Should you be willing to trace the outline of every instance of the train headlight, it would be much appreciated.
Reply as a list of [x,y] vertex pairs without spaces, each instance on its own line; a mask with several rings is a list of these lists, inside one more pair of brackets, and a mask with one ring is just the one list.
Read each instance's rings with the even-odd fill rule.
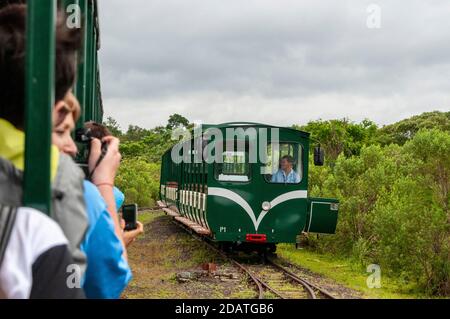
[[264,202],[262,205],[262,209],[265,211],[269,211],[271,209],[271,205],[270,202]]
[[338,211],[339,209],[339,204],[337,203],[331,203],[330,208],[332,211]]

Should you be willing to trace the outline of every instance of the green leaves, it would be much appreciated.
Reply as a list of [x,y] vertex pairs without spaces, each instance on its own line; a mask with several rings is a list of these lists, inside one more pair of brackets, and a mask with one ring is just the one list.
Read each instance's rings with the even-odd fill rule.
[[340,254],[344,253],[354,258],[361,263],[379,263],[385,271],[402,276],[412,282],[416,282],[432,294],[450,294],[450,214],[449,210],[450,170],[450,133],[436,129],[417,131],[412,138],[402,146],[394,144],[383,147],[376,144],[362,147],[359,156],[346,157],[342,153],[336,160],[333,168],[311,168],[310,187],[313,196],[324,196],[337,197],[341,202],[340,216],[337,236],[323,237],[319,242],[319,246]]
[[387,145],[393,143],[400,145],[402,145],[409,141],[421,130],[437,129],[446,132],[450,132],[450,112],[439,112],[430,112],[409,118],[394,124],[386,126],[380,129],[378,140],[382,145]]
[[360,123],[354,123],[345,118],[341,120],[320,121],[313,121],[302,127],[294,126],[295,128],[312,133],[312,140],[317,140],[324,148],[327,155],[327,160],[333,163],[335,162],[341,153],[348,157],[354,155],[359,155],[361,148],[374,143],[376,138],[377,128],[376,124],[368,120],[365,120]]
[[127,158],[122,163],[116,181],[116,185],[125,193],[126,203],[136,203],[141,207],[152,207],[158,197],[159,191],[159,183],[160,165],[155,163],[149,163],[142,159],[138,158]]
[[171,132],[170,127],[185,123],[184,118],[178,115],[172,115],[167,126],[168,127],[157,127],[153,129],[145,129],[134,125],[130,125],[126,133],[122,133],[117,123],[114,119],[110,118],[105,123],[111,131],[120,134],[121,141],[120,150],[124,159],[121,165],[117,180],[117,185],[125,194],[127,203],[137,203],[142,207],[149,207],[153,205],[159,196],[160,166],[161,157],[175,143],[171,138]]

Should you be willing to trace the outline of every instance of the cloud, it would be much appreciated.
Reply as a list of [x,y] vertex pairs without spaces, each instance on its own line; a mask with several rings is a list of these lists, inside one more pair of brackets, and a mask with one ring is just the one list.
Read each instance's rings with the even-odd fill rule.
[[450,62],[450,21],[448,17],[450,5],[449,1],[391,0],[375,1],[381,8],[381,29],[368,29],[366,24],[369,1],[350,0],[342,1],[249,0],[245,1],[195,0],[184,1],[134,0],[125,3],[119,0],[100,1],[102,33],[101,65],[103,90],[106,113],[115,117],[122,125],[135,124],[150,127],[164,123],[170,114],[177,112],[196,120],[215,123],[238,120],[261,121],[273,124],[288,125],[319,118],[348,117],[358,120],[368,117],[383,125],[413,114],[436,109],[450,110],[449,94]]

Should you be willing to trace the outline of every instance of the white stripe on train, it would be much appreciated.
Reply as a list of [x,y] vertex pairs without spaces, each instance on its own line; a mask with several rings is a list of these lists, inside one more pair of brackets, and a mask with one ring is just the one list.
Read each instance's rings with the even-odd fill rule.
[[[227,189],[219,188],[208,188],[208,195],[226,198],[232,201],[241,206],[251,219],[257,233],[260,224],[267,215],[271,211],[261,211],[261,212],[257,219],[255,213],[246,200],[236,193]],[[272,200],[270,204],[271,209],[284,202],[296,199],[304,199],[308,198],[308,191],[293,191],[281,195]]]

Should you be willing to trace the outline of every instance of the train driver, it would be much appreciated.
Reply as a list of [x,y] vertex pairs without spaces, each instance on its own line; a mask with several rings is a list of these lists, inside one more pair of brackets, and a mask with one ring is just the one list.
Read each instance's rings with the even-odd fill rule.
[[299,174],[294,170],[295,160],[292,156],[286,155],[288,156],[281,157],[280,168],[277,173],[272,176],[272,178],[271,182],[273,183],[292,184],[296,184],[300,183],[301,179]]

